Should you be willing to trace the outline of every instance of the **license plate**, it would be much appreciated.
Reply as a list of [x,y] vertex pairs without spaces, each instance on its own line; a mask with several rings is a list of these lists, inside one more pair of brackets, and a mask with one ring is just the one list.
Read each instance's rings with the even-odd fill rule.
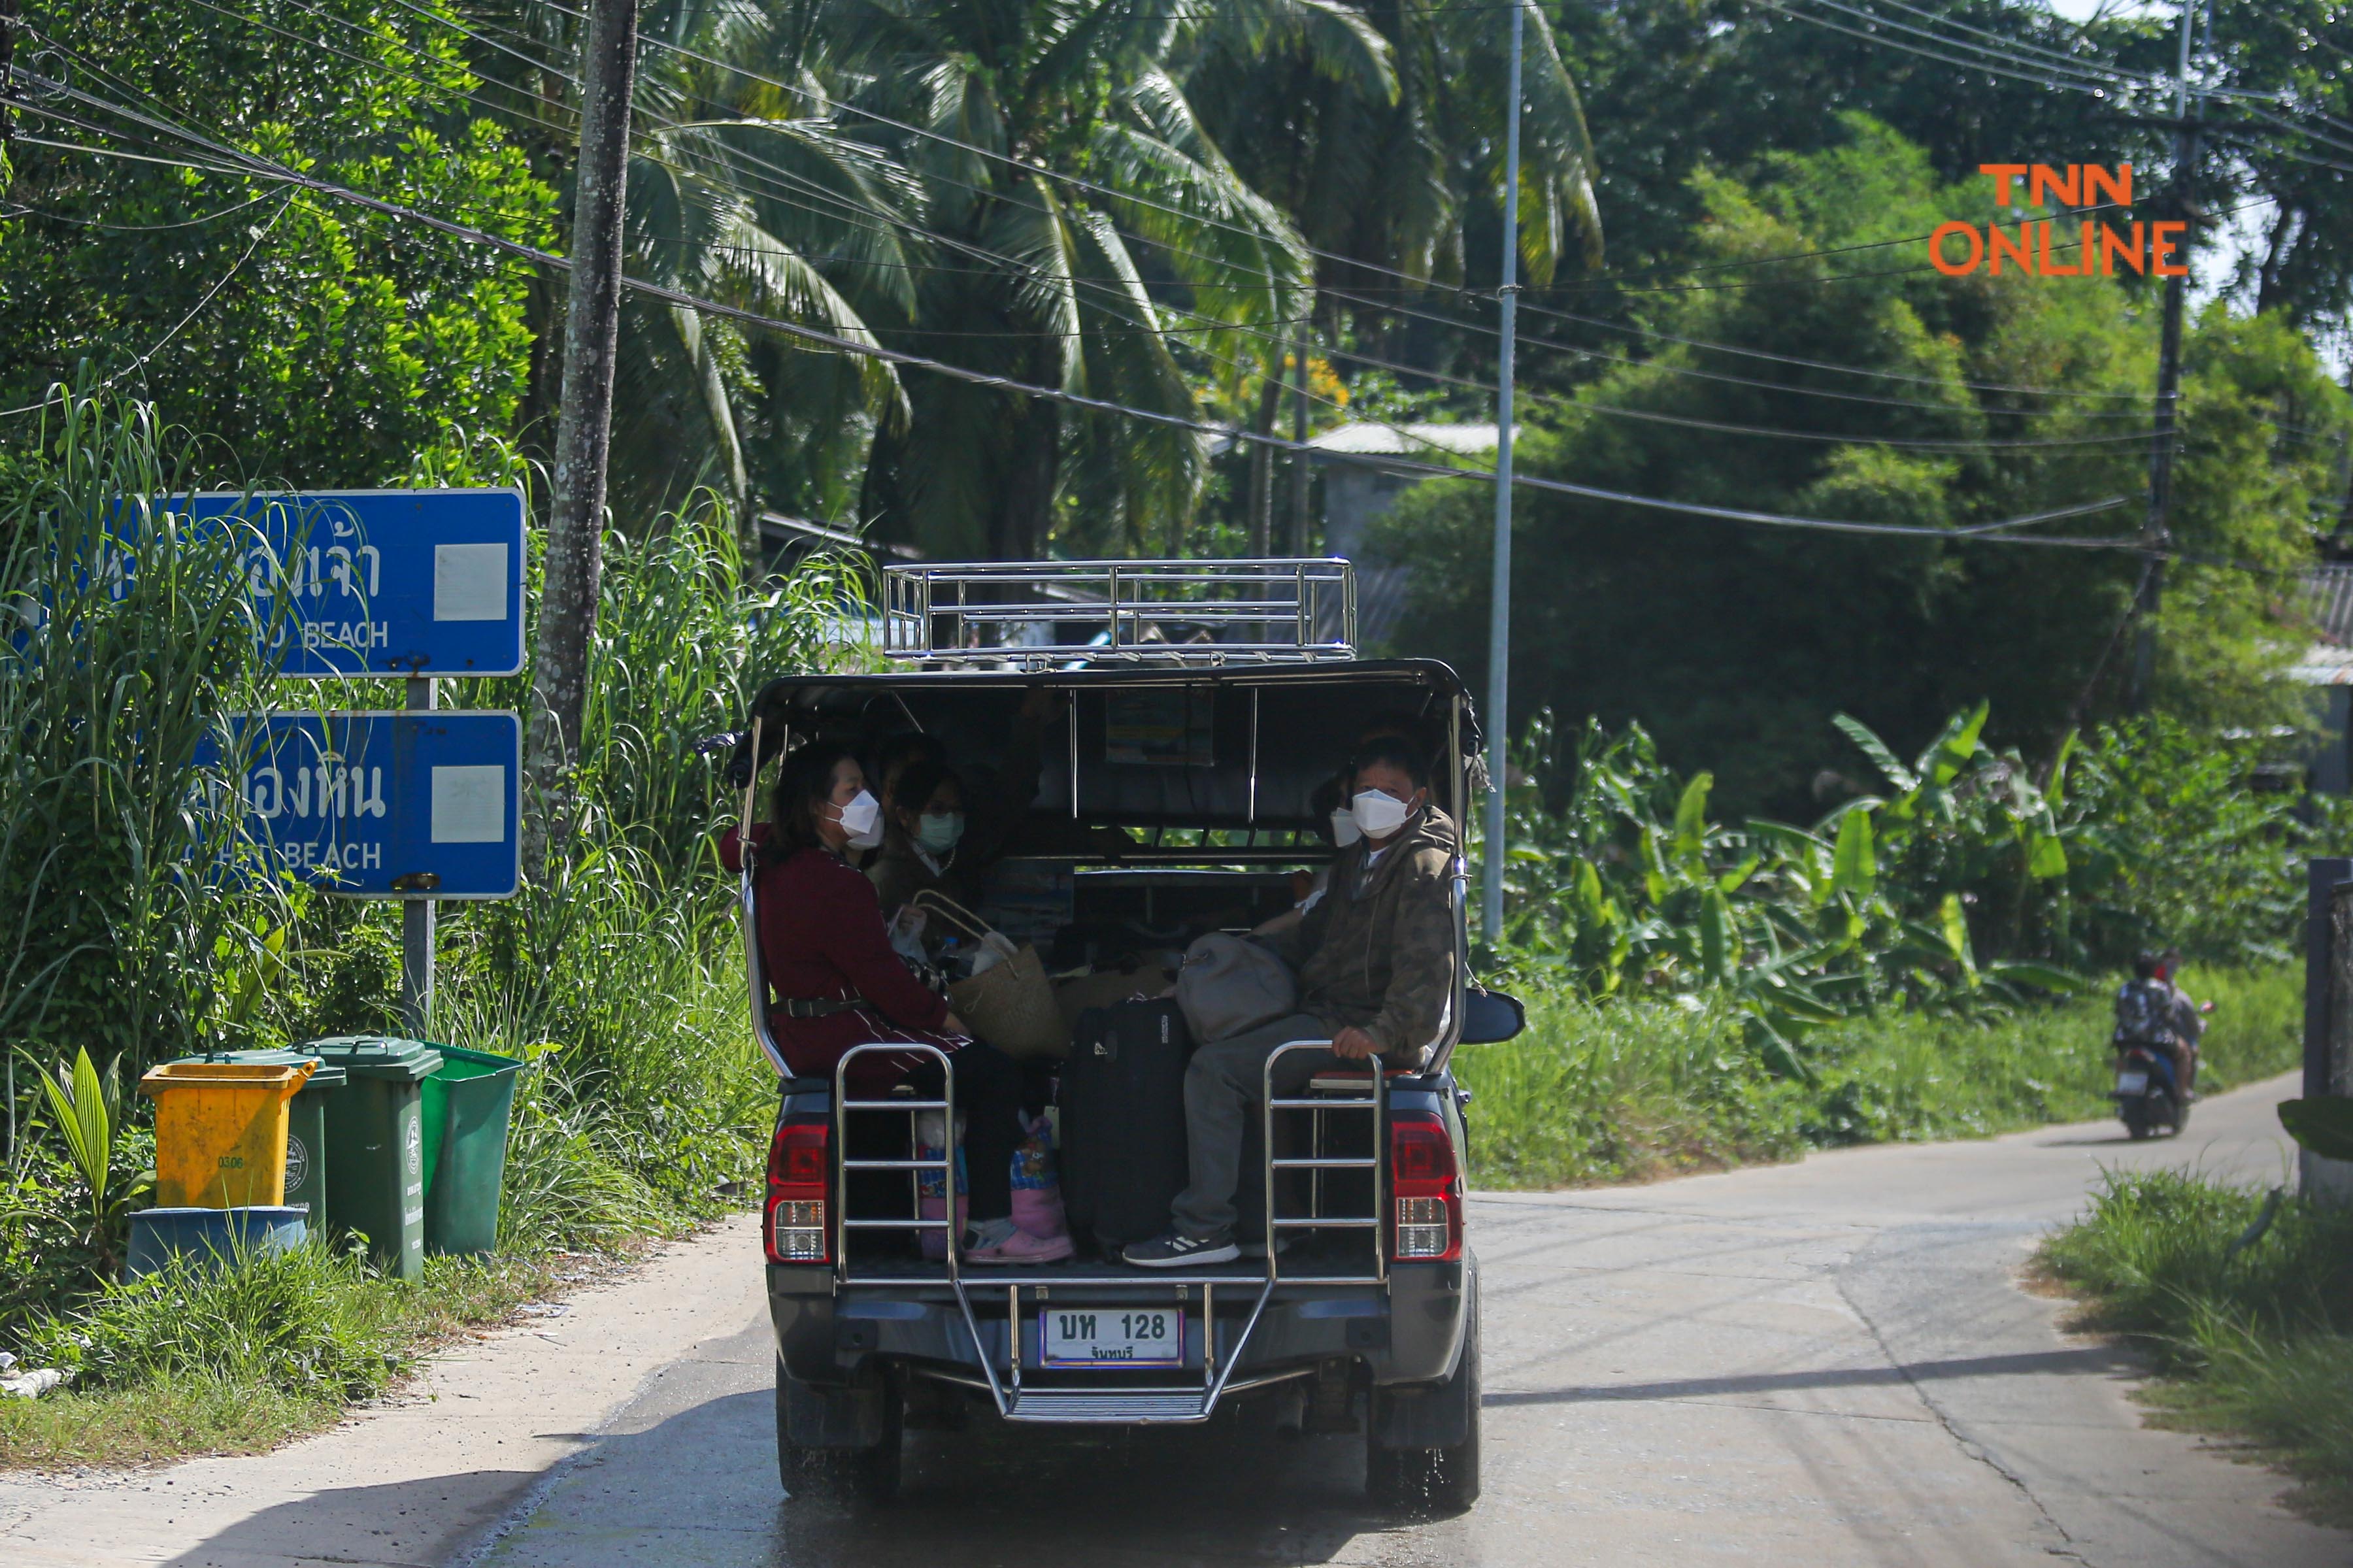
[[1180,1308],[1049,1308],[1041,1312],[1041,1362],[1049,1367],[1095,1366],[1181,1366],[1184,1355],[1185,1314]]
[[2136,1096],[2145,1092],[2147,1085],[2147,1074],[2144,1072],[2120,1072],[2117,1076],[2116,1092],[2120,1095]]

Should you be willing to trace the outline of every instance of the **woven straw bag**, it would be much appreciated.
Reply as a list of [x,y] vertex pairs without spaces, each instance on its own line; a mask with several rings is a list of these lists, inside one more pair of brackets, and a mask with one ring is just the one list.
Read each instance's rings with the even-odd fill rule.
[[1017,1059],[1068,1055],[1071,1033],[1034,945],[1018,946],[936,889],[923,889],[911,902],[940,916],[953,927],[999,952],[1001,961],[978,973],[948,983],[949,999],[959,1016],[971,1026],[976,1037]]

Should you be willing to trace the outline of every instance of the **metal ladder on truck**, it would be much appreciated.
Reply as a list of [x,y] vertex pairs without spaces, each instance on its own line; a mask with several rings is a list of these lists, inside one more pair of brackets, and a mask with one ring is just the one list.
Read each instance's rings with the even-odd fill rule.
[[[1333,1086],[1345,1091],[1274,1096],[1275,1064],[1292,1052],[1329,1049],[1327,1041],[1289,1043],[1270,1055],[1261,1081],[1268,1252],[1261,1277],[1148,1272],[1110,1265],[1006,1281],[1005,1333],[974,1310],[974,1291],[999,1289],[995,1280],[976,1287],[962,1268],[954,1202],[954,1066],[952,1055],[929,1045],[881,1043],[851,1047],[834,1069],[834,1146],[839,1173],[834,1254],[843,1286],[935,1287],[940,1279],[890,1271],[860,1274],[850,1264],[851,1232],[944,1233],[944,1278],[976,1352],[979,1380],[920,1368],[922,1374],[979,1386],[1007,1420],[1065,1424],[1193,1424],[1207,1421],[1225,1395],[1314,1373],[1312,1366],[1240,1379],[1235,1371],[1282,1276],[1279,1238],[1293,1234],[1341,1229],[1364,1236],[1369,1260],[1358,1272],[1294,1275],[1292,1284],[1386,1286],[1386,1257],[1380,1228],[1387,1179],[1380,1152],[1388,1132],[1386,1082],[1379,1070]],[[1113,1289],[1164,1302],[1172,1288],[1189,1320],[1198,1290],[1201,1352],[1198,1381],[1078,1386],[1041,1384],[1036,1312],[1025,1317],[1025,1299],[1040,1310],[1054,1290],[1074,1288],[1098,1292]],[[850,1062],[869,1054],[927,1056],[940,1064],[943,1088],[940,1098],[849,1099]],[[909,1206],[905,1216],[852,1216],[849,1176],[859,1172],[907,1173]],[[849,1134],[852,1116],[906,1115],[908,1157],[852,1156]],[[1327,1213],[1327,1175],[1343,1171],[1370,1173],[1371,1213]],[[1216,1302],[1220,1289],[1254,1291],[1245,1323],[1229,1345],[1219,1345]],[[1367,1116],[1366,1154],[1326,1152],[1332,1117]],[[1279,1154],[1278,1113],[1303,1111],[1312,1118],[1308,1152]],[[1280,1201],[1282,1173],[1306,1172],[1311,1185],[1307,1214],[1285,1214]],[[923,1155],[916,1118],[935,1111],[951,1132],[947,1146],[933,1158]],[[941,1218],[921,1216],[921,1186],[926,1173],[934,1175],[947,1198]]]

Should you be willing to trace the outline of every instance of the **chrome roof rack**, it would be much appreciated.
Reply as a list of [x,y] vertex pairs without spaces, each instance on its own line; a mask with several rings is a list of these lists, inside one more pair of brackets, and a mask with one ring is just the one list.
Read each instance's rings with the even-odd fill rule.
[[883,651],[892,658],[944,668],[1017,668],[1039,670],[1079,665],[1216,666],[1352,660],[1356,658],[1356,595],[1353,568],[1345,559],[1232,559],[891,564],[883,569]]

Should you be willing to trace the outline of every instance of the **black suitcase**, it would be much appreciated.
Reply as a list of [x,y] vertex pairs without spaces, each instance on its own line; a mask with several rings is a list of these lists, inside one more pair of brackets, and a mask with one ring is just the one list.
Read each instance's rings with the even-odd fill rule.
[[1170,1228],[1172,1204],[1189,1179],[1183,1089],[1193,1042],[1174,998],[1128,1001],[1081,1013],[1061,1073],[1059,1095],[1062,1195],[1074,1235],[1092,1235],[1105,1249],[1157,1237]]

